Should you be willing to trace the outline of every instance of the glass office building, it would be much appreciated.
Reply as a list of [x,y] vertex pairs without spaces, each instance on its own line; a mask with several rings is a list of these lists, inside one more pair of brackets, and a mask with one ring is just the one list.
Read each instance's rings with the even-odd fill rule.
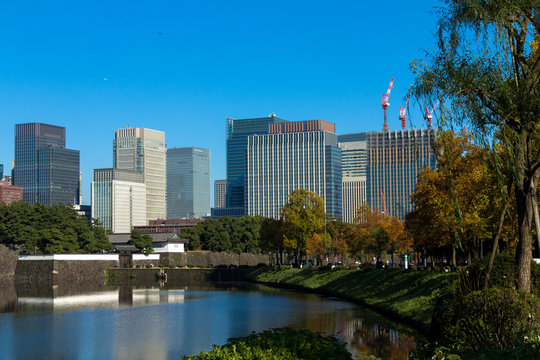
[[104,169],[95,169],[91,197],[92,204],[91,208],[92,216],[100,221],[105,229],[110,230],[114,233],[129,233],[133,226],[142,226],[147,225],[146,216],[146,187],[144,183],[144,174],[138,171],[117,169],[113,168],[106,168]]
[[338,135],[339,148],[341,148],[342,164],[342,220],[348,223],[352,223],[357,214],[356,211],[366,200],[366,184],[367,180],[366,176],[367,162],[367,137],[366,133],[355,133],[351,134]]
[[227,181],[225,180],[215,180],[214,185],[214,208],[218,209],[219,208],[226,208]]
[[281,210],[288,201],[288,196],[292,191],[301,188],[317,193],[324,201],[327,213],[331,218],[341,219],[341,170],[341,151],[338,145],[337,136],[334,132],[334,124],[321,120],[313,120],[287,123],[282,126],[270,126],[270,134],[249,136],[247,147],[247,214],[252,215],[259,215],[279,219]]
[[127,127],[125,128],[116,130],[113,145],[113,167],[119,169],[139,171],[143,173],[146,187],[146,201],[147,221],[161,219],[165,219],[167,215],[166,190],[166,153],[165,132],[143,128],[131,128]]
[[41,123],[28,123],[26,124],[16,124],[15,129],[15,158],[13,172],[13,185],[23,187],[23,201],[30,203],[39,202],[49,206],[60,203],[79,204],[79,175],[80,171],[79,150],[65,149],[65,128]]
[[366,170],[367,180],[366,198],[369,205],[372,209],[386,210],[387,214],[398,218],[403,221],[406,214],[413,210],[409,195],[415,191],[418,174],[424,167],[435,168],[436,162],[432,147],[437,131],[433,129],[412,129],[405,130],[370,132],[366,133],[367,147],[367,166]]
[[173,148],[167,149],[167,219],[198,218],[210,216],[210,151],[206,149],[194,147],[187,147],[183,148]]
[[226,151],[227,173],[227,202],[226,206],[229,208],[241,208],[246,209],[245,203],[246,199],[245,189],[246,167],[246,155],[248,136],[253,135],[262,135],[268,133],[269,124],[286,122],[287,121],[276,117],[273,113],[271,116],[260,118],[238,119],[226,118]]

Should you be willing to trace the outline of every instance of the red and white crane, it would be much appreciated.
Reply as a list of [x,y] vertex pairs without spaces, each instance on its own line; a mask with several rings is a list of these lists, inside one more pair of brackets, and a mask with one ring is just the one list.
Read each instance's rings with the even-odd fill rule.
[[413,85],[411,84],[407,95],[406,102],[404,107],[400,107],[399,112],[399,118],[401,121],[401,127],[403,131],[406,127],[406,113],[409,100],[410,96],[412,91]]
[[382,107],[384,111],[384,121],[383,130],[388,130],[387,115],[387,109],[390,105],[388,101],[390,94],[391,90],[393,87],[394,78],[392,78],[389,85],[388,89],[386,93],[382,94]]
[[428,129],[432,127],[432,114],[434,110],[438,107],[439,103],[439,101],[437,101],[431,110],[430,112],[427,106],[425,106],[425,110],[424,119],[427,120],[428,125]]

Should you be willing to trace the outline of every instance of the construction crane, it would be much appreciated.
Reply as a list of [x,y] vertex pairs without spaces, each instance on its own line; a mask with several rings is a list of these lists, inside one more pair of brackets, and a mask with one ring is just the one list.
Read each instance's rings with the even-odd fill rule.
[[386,93],[382,94],[382,107],[384,111],[384,121],[383,130],[388,130],[387,115],[387,109],[390,105],[388,101],[390,94],[391,90],[393,87],[394,78],[392,78],[389,85],[388,89]]
[[428,125],[428,129],[432,127],[432,114],[434,110],[438,107],[439,103],[439,101],[437,101],[431,110],[430,112],[427,106],[425,106],[425,110],[424,119],[427,120]]
[[409,100],[411,92],[412,92],[413,85],[411,83],[409,90],[407,94],[406,102],[404,107],[400,107],[399,112],[399,118],[401,121],[401,127],[403,131],[406,127],[406,113]]

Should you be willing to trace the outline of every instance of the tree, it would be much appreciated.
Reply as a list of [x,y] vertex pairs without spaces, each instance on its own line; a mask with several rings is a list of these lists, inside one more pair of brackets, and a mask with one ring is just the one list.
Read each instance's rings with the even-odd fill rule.
[[145,254],[149,254],[153,252],[152,243],[153,241],[151,236],[147,234],[143,234],[138,230],[132,230],[131,233],[130,239],[127,244],[133,245],[140,251]]
[[407,226],[415,238],[417,247],[432,248],[450,246],[452,250],[452,264],[456,265],[456,249],[466,249],[470,252],[473,242],[488,237],[488,211],[489,199],[497,194],[488,194],[489,186],[487,169],[485,165],[486,155],[484,149],[472,143],[472,134],[464,130],[457,134],[450,130],[440,132],[435,144],[438,168],[434,169],[425,169],[420,173],[415,191],[411,196],[411,200],[414,205],[414,210],[406,216]]
[[306,248],[306,253],[307,255],[315,257],[317,265],[322,264],[323,257],[327,254],[327,250],[323,241],[320,236],[315,232],[312,237],[307,241]]
[[314,233],[321,233],[324,229],[326,214],[324,208],[324,201],[316,193],[303,189],[297,189],[289,194],[289,199],[282,210],[281,215],[283,222],[284,248],[298,256],[297,260],[301,261],[302,256],[305,252],[307,240],[311,238]]
[[[433,53],[428,53],[426,61],[413,61],[411,66],[417,77],[415,92],[419,99],[431,100],[442,95],[445,101],[440,109],[443,121],[462,123],[468,122],[493,149],[496,141],[509,150],[510,156],[506,159],[512,170],[519,234],[519,240],[516,253],[517,284],[519,289],[529,292],[531,279],[532,236],[533,205],[540,173],[540,57],[536,55],[527,40],[540,34],[540,24],[537,20],[539,4],[538,0],[501,0],[497,1],[475,0],[444,0],[445,6],[439,10],[438,49]],[[498,140],[492,137],[495,131],[501,136]]]
[[260,234],[260,246],[263,252],[271,253],[275,254],[275,259],[276,263],[281,264],[283,263],[283,244],[282,225],[282,221],[270,218],[264,218],[261,223]]

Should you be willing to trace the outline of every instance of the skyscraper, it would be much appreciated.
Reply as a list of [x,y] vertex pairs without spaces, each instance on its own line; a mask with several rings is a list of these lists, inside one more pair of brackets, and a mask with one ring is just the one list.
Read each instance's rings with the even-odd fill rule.
[[130,232],[133,226],[140,226],[147,225],[146,216],[146,187],[144,184],[144,174],[138,171],[108,168],[104,169],[95,169],[91,195],[92,207],[91,205],[92,217],[100,221],[105,229],[110,230],[114,233],[126,233]]
[[77,204],[79,200],[78,188],[79,184],[79,150],[65,149],[65,128],[41,123],[28,123],[26,124],[17,124],[15,128],[15,157],[13,173],[14,185],[23,187],[23,201],[30,203],[38,202],[50,206],[54,204],[64,203]]
[[215,180],[214,185],[214,208],[222,208],[226,207],[227,180]]
[[327,214],[331,217],[341,219],[342,208],[341,203],[341,151],[338,145],[334,124],[321,120],[292,122],[269,124],[268,134],[249,136],[247,140],[247,179],[246,183],[247,203],[247,214],[252,215],[260,215],[277,219],[288,200],[288,195],[293,191],[300,188],[315,192],[324,200]]
[[426,167],[435,168],[436,162],[431,143],[435,140],[436,133],[435,129],[414,129],[412,130],[382,131],[366,133],[367,147],[367,183],[366,196],[368,205],[373,209],[378,209],[398,218],[403,221],[406,214],[412,210],[409,195],[414,192],[419,171]]
[[245,201],[246,199],[245,194],[246,158],[247,141],[249,135],[260,135],[268,133],[268,125],[274,123],[281,123],[287,121],[276,117],[273,113],[272,115],[262,118],[236,119],[226,118],[226,150],[227,172],[227,208],[241,208],[246,210]]
[[367,148],[367,137],[366,133],[356,133],[352,134],[338,135],[339,146],[342,152],[342,220],[351,224],[356,216],[356,209],[360,207],[366,200],[366,190]]
[[147,220],[165,219],[167,214],[166,207],[166,153],[165,132],[142,128],[131,128],[127,127],[125,128],[116,130],[113,145],[113,167],[119,169],[141,171],[144,176],[144,183],[146,186],[146,216]]
[[210,150],[194,147],[186,147],[184,148],[173,148],[167,149],[167,219],[198,218],[210,216]]

